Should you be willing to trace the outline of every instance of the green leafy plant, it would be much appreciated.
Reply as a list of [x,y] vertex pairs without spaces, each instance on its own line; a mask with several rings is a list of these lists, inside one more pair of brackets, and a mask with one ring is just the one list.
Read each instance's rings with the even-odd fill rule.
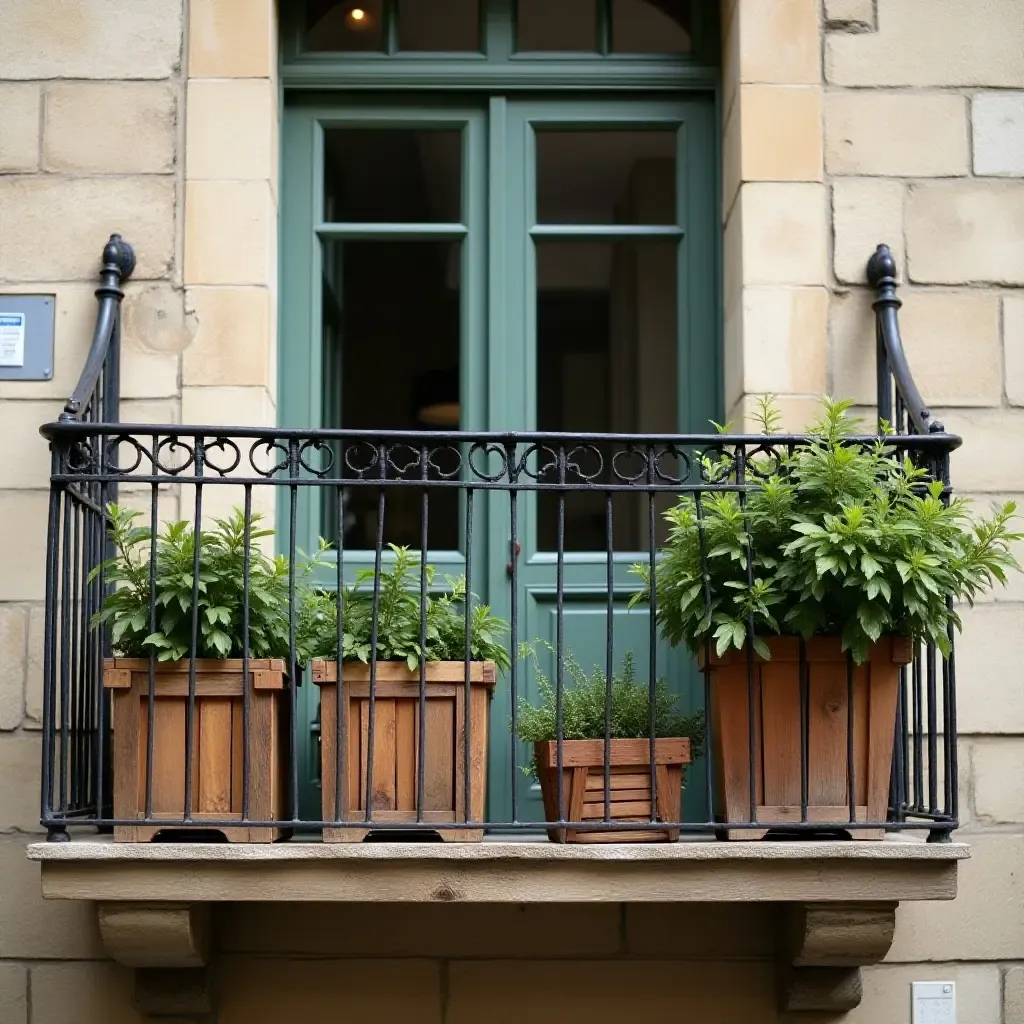
[[[944,654],[950,651],[949,630],[961,628],[960,618],[946,601],[972,601],[1019,567],[1010,546],[1022,537],[1011,529],[1016,507],[1011,501],[972,524],[967,500],[944,498],[944,485],[898,452],[885,436],[873,441],[851,441],[860,425],[847,414],[852,403],[824,399],[821,418],[810,428],[808,444],[751,459],[742,503],[738,491],[708,491],[698,500],[686,494],[664,515],[671,527],[654,575],[662,636],[695,651],[711,640],[719,655],[732,648],[743,649],[752,626],[754,649],[768,658],[765,634],[837,635],[859,663],[867,659],[871,645],[887,634],[934,642]],[[736,483],[734,459],[720,453],[702,458],[704,478],[714,483]],[[762,427],[771,434],[778,419],[770,398],[761,407]],[[635,601],[650,600],[650,566],[637,564],[633,569],[646,585]]]
[[[389,545],[395,559],[391,566],[380,571],[376,644],[378,661],[405,660],[412,671],[418,668],[422,656],[428,662],[464,660],[466,652],[466,608],[469,601],[470,656],[473,661],[494,661],[502,671],[510,665],[510,658],[503,639],[508,630],[507,624],[467,593],[465,578],[444,577],[448,590],[439,596],[427,593],[425,611],[425,650],[421,650],[420,557],[407,547]],[[355,584],[342,590],[342,659],[369,662],[373,645],[374,568],[358,570]],[[303,640],[317,657],[332,658],[337,656],[337,603],[333,594],[322,593],[308,601],[303,617]],[[428,565],[425,570],[428,592],[435,582],[436,569]]]
[[[606,734],[606,706],[610,707],[610,738],[642,739],[650,736],[650,686],[636,680],[633,655],[630,651],[624,656],[621,669],[611,680],[611,703],[607,705],[608,688],[606,674],[597,666],[589,673],[585,671],[571,652],[567,652],[564,663],[571,685],[564,687],[562,695],[562,739],[604,739]],[[520,657],[533,660],[540,699],[538,706],[520,697],[517,707],[516,735],[521,740],[530,744],[557,739],[557,697],[555,685],[540,664],[535,646],[524,644],[520,648]],[[705,721],[702,709],[689,716],[680,714],[663,678],[655,683],[654,704],[655,737],[690,737],[692,757],[700,756],[705,738]],[[532,757],[523,771],[535,775],[535,763]]]
[[[110,504],[107,509],[115,556],[90,573],[90,581],[103,572],[106,581],[116,586],[92,620],[93,628],[110,625],[113,651],[124,657],[147,657],[154,652],[159,661],[175,661],[189,656],[192,646],[193,590],[197,533],[187,521],[169,523],[156,539],[152,594],[156,629],[151,629],[150,576],[151,530],[136,523],[141,513]],[[198,623],[195,654],[199,658],[221,659],[243,657],[246,541],[245,515],[237,509],[228,517],[199,532]],[[249,656],[260,658],[289,658],[289,609],[290,569],[285,556],[268,557],[257,543],[275,532],[260,527],[261,515],[253,513],[248,536],[249,580]],[[320,553],[296,566],[297,658],[303,664],[309,655],[302,642],[302,612],[314,594],[309,583],[321,557]]]

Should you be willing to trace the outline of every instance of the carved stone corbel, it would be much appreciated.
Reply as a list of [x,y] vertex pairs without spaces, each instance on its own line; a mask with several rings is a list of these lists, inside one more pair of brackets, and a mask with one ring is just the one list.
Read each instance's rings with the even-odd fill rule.
[[137,1009],[154,1020],[169,1019],[206,1024],[215,1020],[213,1001],[207,967],[210,954],[210,909],[208,905],[178,904],[129,904],[105,903],[98,906],[99,930],[104,947],[112,959],[135,970],[134,1000]]
[[861,967],[881,962],[891,946],[895,929],[895,903],[874,904],[794,904],[787,907],[779,950],[779,972],[778,993],[780,1010],[787,1013],[817,1012],[847,1012],[860,1004],[862,996]]

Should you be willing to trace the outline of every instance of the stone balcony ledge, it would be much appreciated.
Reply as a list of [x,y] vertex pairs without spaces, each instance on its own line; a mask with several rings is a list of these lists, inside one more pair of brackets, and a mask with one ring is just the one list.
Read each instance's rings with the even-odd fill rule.
[[41,862],[43,894],[50,898],[160,902],[286,901],[387,902],[586,902],[883,901],[951,899],[955,896],[957,863],[970,855],[966,844],[931,844],[895,837],[879,842],[782,842],[726,843],[697,839],[668,844],[559,845],[542,841],[493,837],[482,843],[393,843],[329,844],[295,841],[277,844],[128,844],[97,837],[62,843],[37,843],[28,847],[28,858]]

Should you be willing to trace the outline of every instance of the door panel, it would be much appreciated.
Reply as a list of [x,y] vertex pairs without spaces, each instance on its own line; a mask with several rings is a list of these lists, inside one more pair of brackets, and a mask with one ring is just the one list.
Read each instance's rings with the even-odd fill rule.
[[[718,413],[717,333],[712,316],[692,310],[690,295],[713,295],[704,266],[689,256],[694,247],[706,254],[715,230],[713,121],[710,103],[640,99],[635,101],[508,104],[504,144],[508,191],[503,259],[509,261],[508,288],[524,315],[505,320],[505,349],[517,360],[513,373],[525,386],[492,390],[492,425],[543,431],[650,433],[698,432]],[[609,496],[599,488],[567,495],[526,493],[518,501],[518,640],[536,644],[541,668],[554,680],[557,640],[585,671],[607,668],[610,617],[613,672],[620,673],[626,652],[632,652],[636,679],[644,685],[651,679],[649,610],[626,607],[639,582],[629,569],[665,537],[661,514],[672,498],[659,496],[654,503],[655,533],[650,532],[652,506],[645,495]],[[687,654],[658,643],[654,677],[665,679],[685,713],[704,703],[701,682]],[[492,820],[508,820],[513,814],[508,792],[512,754],[507,732],[496,727],[492,734]],[[544,820],[537,781],[518,773],[518,820]],[[523,661],[517,673],[515,697],[537,700],[537,680],[533,662]],[[704,791],[700,767],[690,772],[686,811],[704,818]],[[504,538],[492,531],[502,553],[491,560],[494,579],[508,555],[508,511],[503,509]],[[494,714],[509,719],[513,694],[499,687]],[[506,616],[512,608],[508,585],[491,598]],[[608,597],[609,561],[606,536],[613,537],[611,614]],[[556,598],[559,571],[565,583],[561,612]],[[517,744],[517,764],[528,762],[530,753]],[[610,459],[610,445],[590,457]]]

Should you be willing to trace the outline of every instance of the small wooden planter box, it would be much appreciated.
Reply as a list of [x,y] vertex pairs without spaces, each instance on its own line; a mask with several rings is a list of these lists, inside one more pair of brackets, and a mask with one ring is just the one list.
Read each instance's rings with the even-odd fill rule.
[[[605,815],[605,744],[603,740],[563,740],[563,814],[558,813],[558,779],[557,743],[553,741],[538,742],[533,746],[546,816],[549,821],[573,821],[602,820]],[[652,817],[650,743],[648,739],[611,739],[610,744],[610,819],[629,822],[650,821]],[[655,743],[657,800],[656,821],[678,821],[680,817],[684,765],[691,763],[690,739],[686,738],[660,738]],[[677,841],[679,828],[613,831],[561,828],[550,828],[547,833],[553,841],[561,843],[585,843],[660,842]]]
[[[443,829],[440,824],[466,821],[464,765],[465,721],[465,662],[428,662],[426,669],[424,781],[422,822],[417,822],[417,773],[419,734],[420,673],[401,662],[381,662],[376,665],[372,820],[384,823],[409,823],[409,827],[435,830],[445,841],[482,841],[483,829]],[[341,820],[357,821],[366,817],[367,752],[369,728],[369,667],[359,662],[344,662],[342,683],[344,695]],[[490,697],[498,675],[494,662],[472,662],[471,666],[470,751],[471,821],[483,821],[485,811]],[[338,720],[338,664],[332,661],[312,662],[313,681],[321,687],[322,814],[325,821],[336,819],[336,788]],[[361,842],[373,827],[324,828],[324,842]]]
[[[196,660],[193,728],[192,807],[193,824],[174,828],[150,826],[115,826],[114,837],[119,842],[147,842],[160,832],[203,829],[203,820],[241,820],[243,811],[244,719],[243,660]],[[113,694],[113,737],[114,817],[121,819],[146,818],[146,786],[149,713],[149,662],[145,659],[105,659],[104,684]],[[280,698],[286,679],[284,660],[250,659],[249,768],[249,820],[281,820],[286,818],[284,773],[287,757],[286,711]],[[185,726],[188,708],[189,661],[157,664],[155,674],[154,738],[152,774],[152,818],[183,819],[185,812],[186,768]],[[231,842],[270,842],[280,837],[276,829],[241,826],[217,829]]]
[[[801,821],[801,703],[799,639],[790,637],[765,638],[771,652],[771,661],[754,658],[756,821],[772,825]],[[806,667],[808,682],[808,820],[835,823],[850,820],[847,768],[848,677],[846,655],[838,638],[820,637],[806,642]],[[904,638],[886,637],[873,647],[868,662],[854,668],[854,798],[857,820],[880,822],[887,816],[900,668],[912,659],[912,643]],[[747,652],[730,651],[720,658],[712,654],[710,671],[711,691],[710,732],[715,773],[718,821],[750,821]],[[728,839],[753,841],[764,837],[770,829],[728,830]],[[853,839],[876,840],[884,836],[882,829],[850,829]]]

